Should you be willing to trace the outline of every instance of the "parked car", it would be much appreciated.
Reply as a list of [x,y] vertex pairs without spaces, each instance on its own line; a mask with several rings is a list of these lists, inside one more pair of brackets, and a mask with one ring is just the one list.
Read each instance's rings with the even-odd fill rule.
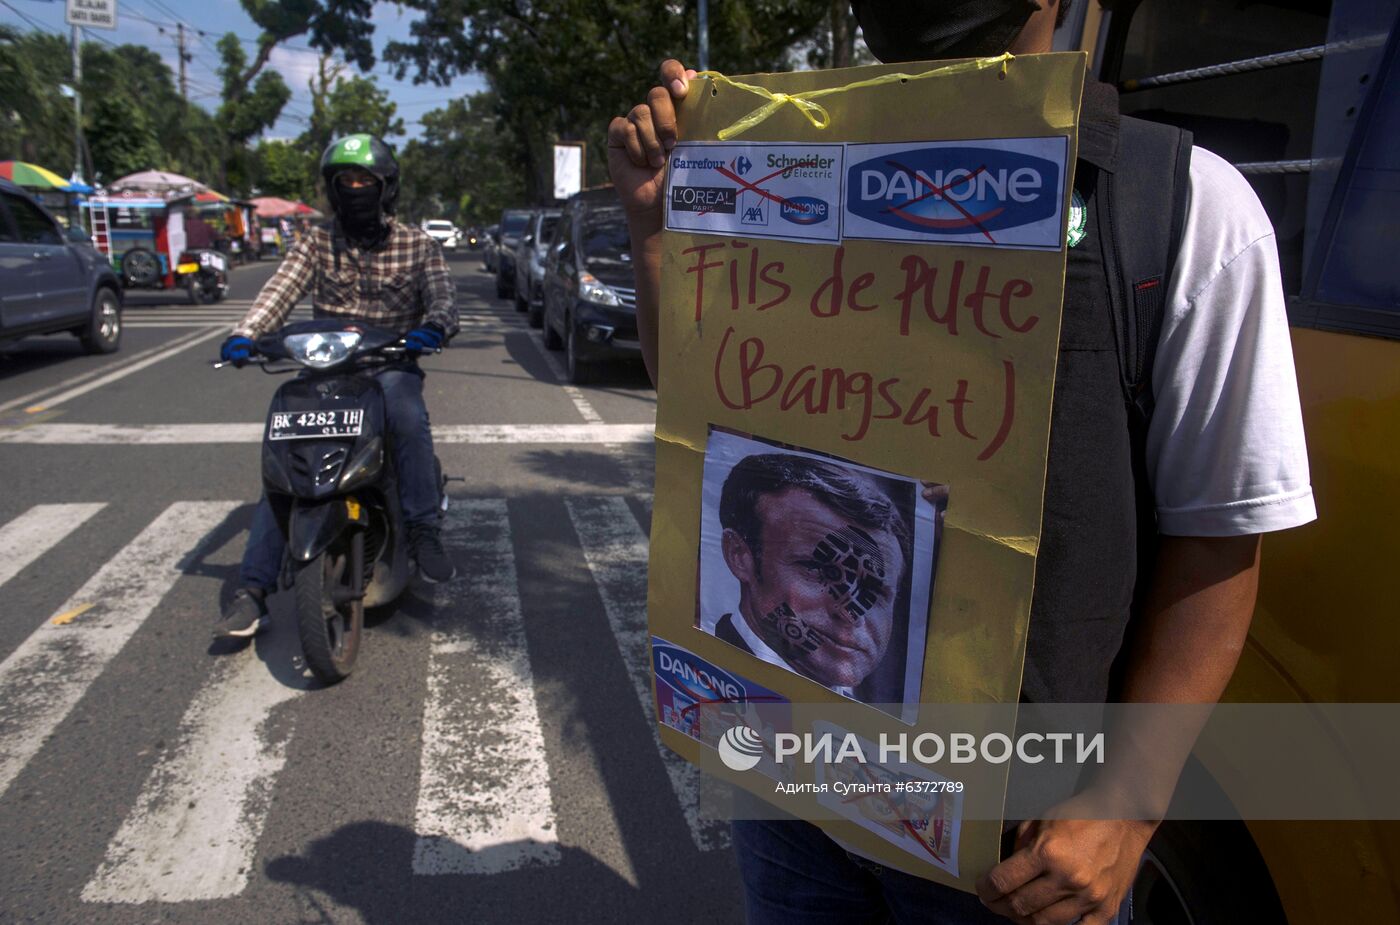
[[20,187],[0,179],[0,341],[67,331],[77,335],[88,353],[111,353],[119,348],[122,329],[122,284],[109,262],[96,250],[87,234],[77,225],[65,232],[52,215]]
[[532,210],[518,209],[507,209],[503,213],[497,238],[496,271],[496,293],[499,298],[513,297],[516,283],[515,262],[514,254],[532,215]]
[[484,232],[481,240],[482,254],[482,266],[484,271],[495,274],[496,269],[499,229],[499,225],[494,224],[487,227]]
[[591,380],[604,361],[641,357],[637,328],[635,294],[628,228],[614,189],[578,193],[565,206],[548,253],[543,276],[543,337],[546,347],[566,350],[568,377],[574,384]]
[[[542,285],[544,262],[561,214],[558,209],[542,209],[533,214],[514,256],[516,268],[516,281],[514,299],[517,311],[530,311],[535,318],[534,306],[542,303]],[[534,322],[534,327],[540,327],[539,322]]]
[[451,221],[438,219],[429,219],[422,223],[422,230],[440,243],[445,250],[455,250],[461,242],[462,232]]

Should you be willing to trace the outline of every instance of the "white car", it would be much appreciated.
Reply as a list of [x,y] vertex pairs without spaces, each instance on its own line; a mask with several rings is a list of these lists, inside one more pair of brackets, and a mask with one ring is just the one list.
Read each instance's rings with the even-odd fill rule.
[[439,242],[444,249],[455,249],[461,241],[462,233],[452,222],[445,220],[425,220],[422,224],[422,230]]

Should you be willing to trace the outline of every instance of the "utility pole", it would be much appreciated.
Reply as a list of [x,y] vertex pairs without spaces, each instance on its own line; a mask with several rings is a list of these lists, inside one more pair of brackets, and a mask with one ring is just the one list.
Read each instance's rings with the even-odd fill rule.
[[186,52],[185,43],[185,34],[183,22],[178,22],[177,27],[177,43],[179,59],[179,85],[182,98],[188,99],[186,71],[186,65],[189,58]]
[[708,5],[707,0],[698,0],[698,60],[699,70],[709,70],[708,16]]
[[79,27],[74,24],[71,28],[71,39],[74,101],[75,105],[75,158],[73,176],[80,182],[84,182],[83,163],[83,142],[81,88],[81,60]]

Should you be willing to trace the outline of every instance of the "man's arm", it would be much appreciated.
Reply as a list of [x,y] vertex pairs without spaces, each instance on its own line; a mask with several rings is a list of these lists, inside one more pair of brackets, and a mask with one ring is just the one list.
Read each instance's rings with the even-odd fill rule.
[[423,286],[425,309],[424,322],[442,329],[445,340],[452,337],[459,331],[459,318],[455,300],[455,289],[440,243],[427,237],[428,254],[424,269]]
[[306,293],[315,277],[314,258],[312,254],[313,236],[309,236],[292,247],[274,275],[264,286],[244,319],[234,328],[233,333],[255,340],[262,335],[281,327],[298,300]]
[[659,383],[659,356],[658,345],[662,227],[663,223],[664,173],[666,158],[678,139],[674,103],[686,96],[689,81],[697,72],[685,68],[680,62],[670,58],[661,65],[661,85],[650,90],[646,103],[638,104],[624,117],[613,118],[608,130],[608,161],[610,174],[628,219],[635,282],[638,331],[646,367],[654,387]]
[[[1017,850],[979,882],[979,895],[991,909],[1020,923],[1100,925],[1112,921],[1136,873],[1139,860],[1161,818],[1114,820],[1072,818],[1075,806],[1094,806],[1085,813],[1102,815],[1103,806],[1151,804],[1165,807],[1200,728],[1184,728],[1179,713],[1159,716],[1149,716],[1143,727],[1110,729],[1108,761],[1088,792],[1059,807],[1059,818],[1025,823],[1018,833]],[[1161,537],[1152,586],[1129,650],[1122,700],[1134,703],[1213,704],[1219,699],[1236,667],[1251,621],[1256,597],[1259,561],[1258,535],[1230,537]]]

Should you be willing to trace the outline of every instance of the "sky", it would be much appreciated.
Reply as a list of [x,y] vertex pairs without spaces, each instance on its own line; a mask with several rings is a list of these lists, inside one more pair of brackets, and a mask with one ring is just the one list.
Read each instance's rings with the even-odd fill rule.
[[[220,81],[217,76],[218,56],[214,45],[226,31],[242,36],[250,61],[256,52],[254,41],[260,32],[237,0],[203,0],[198,4],[183,0],[116,0],[118,28],[114,30],[86,29],[86,40],[145,45],[159,53],[177,75],[176,21],[185,22],[188,47],[195,59],[187,66],[190,100],[212,111],[218,105]],[[277,123],[265,135],[271,138],[292,138],[304,131],[311,108],[307,81],[316,70],[319,53],[309,48],[303,35],[274,49],[267,67],[280,72],[293,94]],[[389,67],[379,60],[372,74],[381,88],[388,91],[405,123],[406,136],[389,140],[397,145],[421,132],[421,115],[451,100],[484,89],[485,83],[477,74],[460,77],[447,87],[393,80]],[[47,31],[69,35],[63,0],[0,0],[0,22],[25,30],[39,26]],[[378,57],[389,40],[409,40],[410,14],[391,2],[374,5],[375,46]],[[348,67],[346,76],[358,72]]]

